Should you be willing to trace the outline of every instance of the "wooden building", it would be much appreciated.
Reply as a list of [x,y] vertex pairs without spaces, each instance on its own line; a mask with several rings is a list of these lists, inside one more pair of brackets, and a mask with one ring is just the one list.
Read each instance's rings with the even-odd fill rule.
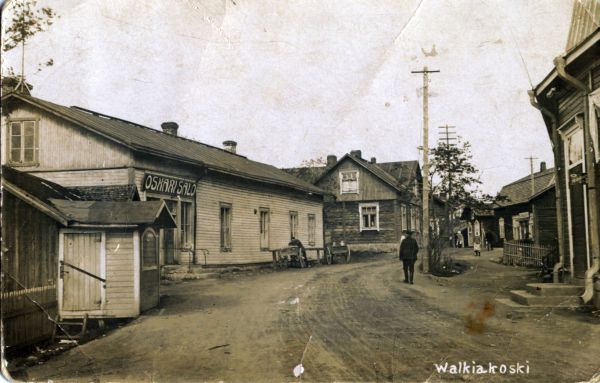
[[285,169],[290,173],[303,178],[330,193],[332,197],[325,202],[324,213],[324,230],[326,243],[345,243],[355,250],[381,250],[388,251],[396,249],[405,229],[417,232],[417,238],[421,230],[421,198],[422,182],[420,168],[417,161],[377,163],[375,157],[368,161],[362,158],[361,151],[355,150],[339,159],[333,155],[328,156],[327,165],[322,167]]
[[218,148],[178,136],[178,125],[172,122],[162,123],[162,131],[78,107],[66,107],[27,95],[13,92],[3,96],[2,141],[2,163],[67,187],[90,198],[108,201],[138,199],[142,201],[164,200],[176,222],[175,229],[160,229],[160,264],[180,264],[199,263],[207,265],[242,264],[268,262],[273,258],[269,250],[286,246],[292,235],[310,246],[323,247],[322,217],[323,191],[317,187],[290,175],[272,166],[253,161],[237,153],[235,141],[224,141],[225,148]]
[[554,68],[530,94],[532,105],[540,110],[545,121],[554,151],[556,185],[555,189],[560,260],[556,267],[566,269],[571,282],[585,285],[584,302],[590,302],[593,296],[593,281],[600,269],[599,215],[600,181],[599,119],[600,111],[600,27],[600,3],[596,0],[574,1],[572,22],[565,54],[554,59]]
[[163,202],[117,201],[85,201],[78,195],[57,184],[4,166],[2,172],[3,200],[2,231],[2,301],[3,339],[6,346],[19,346],[50,337],[55,325],[49,318],[94,318],[129,318],[157,305],[159,300],[158,247],[157,229],[174,227],[175,223]]
[[555,200],[555,170],[546,168],[545,162],[541,162],[540,171],[522,178],[502,187],[499,196],[503,197],[496,204],[494,211],[498,229],[496,233],[501,240],[532,240],[535,244],[554,245],[557,241],[556,209]]

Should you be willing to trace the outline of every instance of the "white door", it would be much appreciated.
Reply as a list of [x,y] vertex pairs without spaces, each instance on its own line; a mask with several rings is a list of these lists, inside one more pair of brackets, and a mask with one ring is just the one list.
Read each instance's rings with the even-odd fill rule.
[[60,267],[62,280],[62,311],[91,311],[100,309],[102,302],[102,281],[91,276],[92,275],[101,278],[102,270],[101,264],[102,260],[102,233],[98,232],[92,233],[64,233],[63,261]]

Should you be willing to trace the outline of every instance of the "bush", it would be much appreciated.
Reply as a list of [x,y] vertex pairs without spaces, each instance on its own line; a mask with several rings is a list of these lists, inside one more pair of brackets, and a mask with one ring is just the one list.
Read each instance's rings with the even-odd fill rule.
[[440,237],[435,237],[430,240],[429,253],[429,269],[430,273],[436,276],[449,276],[456,275],[456,272],[453,272],[453,267],[454,263],[453,258],[446,253],[447,241],[442,240]]

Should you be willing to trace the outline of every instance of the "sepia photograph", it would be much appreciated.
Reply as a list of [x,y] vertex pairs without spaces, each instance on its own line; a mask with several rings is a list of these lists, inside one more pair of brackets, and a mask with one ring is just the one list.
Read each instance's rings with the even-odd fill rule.
[[1,382],[515,382],[600,383],[600,0],[1,0],[1,233],[0,256]]

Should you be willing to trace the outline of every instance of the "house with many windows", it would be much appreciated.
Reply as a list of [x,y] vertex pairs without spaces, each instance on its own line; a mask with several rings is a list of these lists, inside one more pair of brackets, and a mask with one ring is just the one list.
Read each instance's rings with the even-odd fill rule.
[[502,197],[495,203],[494,214],[498,227],[498,236],[502,241],[519,240],[529,240],[537,244],[552,245],[556,244],[557,234],[555,197],[555,169],[547,169],[545,162],[541,162],[539,171],[503,186],[498,194]]
[[2,164],[55,183],[91,200],[116,201],[164,201],[176,224],[176,228],[162,228],[158,231],[160,264],[180,264],[225,265],[269,262],[272,258],[270,250],[287,246],[292,236],[314,247],[323,247],[323,189],[269,165],[251,160],[237,152],[237,143],[225,140],[223,149],[179,136],[177,123],[164,122],[159,130],[76,106],[63,106],[25,94],[13,92],[2,96]]
[[[530,92],[531,104],[540,111],[546,125],[554,154],[555,170],[556,213],[559,259],[554,270],[564,270],[570,283],[586,286],[582,297],[584,302],[594,301],[600,307],[600,215],[600,131],[600,3],[596,0],[582,0],[574,2],[572,17],[565,53],[554,58],[552,71]],[[597,287],[594,299],[594,279]]]
[[291,174],[302,178],[331,194],[325,201],[323,218],[325,242],[329,244],[347,244],[352,250],[382,250],[387,251],[396,249],[405,230],[415,231],[418,237],[421,230],[421,205],[422,180],[418,161],[406,161],[378,163],[374,157],[368,161],[362,158],[361,151],[355,150],[339,159],[334,155],[328,155],[326,166],[283,169]]

